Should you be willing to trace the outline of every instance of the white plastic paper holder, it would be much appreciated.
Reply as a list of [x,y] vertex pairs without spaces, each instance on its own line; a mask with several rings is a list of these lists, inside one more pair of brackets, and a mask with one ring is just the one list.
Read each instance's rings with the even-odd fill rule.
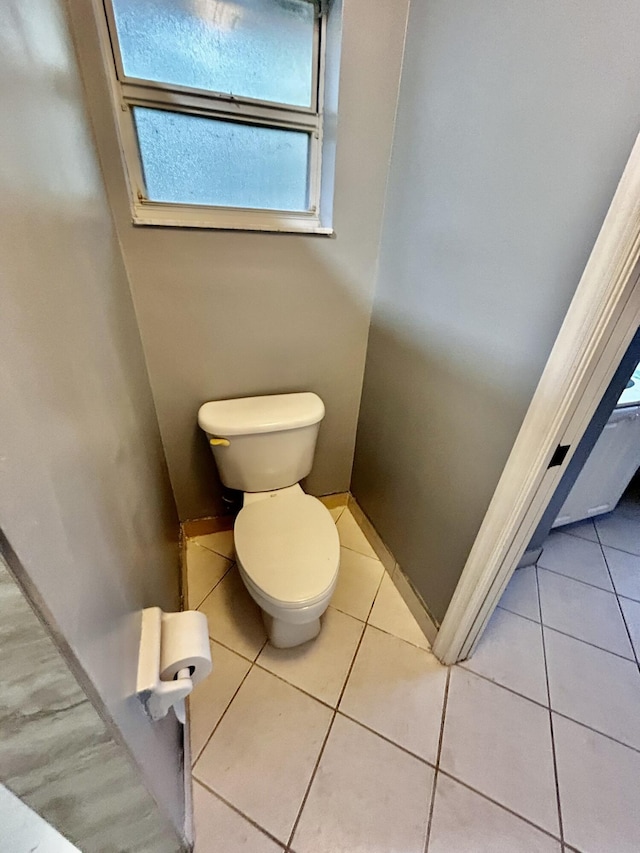
[[[184,700],[194,687],[190,676],[178,677],[170,681],[165,681],[160,678],[160,671],[163,611],[158,607],[151,607],[142,610],[142,624],[137,679],[137,694],[149,717],[155,721],[166,716],[170,708],[174,707],[178,719],[184,723]],[[190,672],[186,669],[181,671],[178,675]]]

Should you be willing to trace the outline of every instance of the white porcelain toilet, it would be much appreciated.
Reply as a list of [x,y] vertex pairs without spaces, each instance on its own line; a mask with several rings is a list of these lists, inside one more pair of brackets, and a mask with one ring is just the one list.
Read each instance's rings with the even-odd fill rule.
[[324,404],[316,394],[306,392],[207,402],[199,410],[198,423],[208,436],[222,482],[228,487],[244,492],[243,507],[235,520],[234,535],[238,569],[251,596],[261,608],[270,642],[280,649],[295,646],[316,637],[320,630],[320,617],[328,606],[337,581],[340,553],[338,533],[329,511],[318,499],[304,493],[298,482],[311,471],[320,422],[324,416]]

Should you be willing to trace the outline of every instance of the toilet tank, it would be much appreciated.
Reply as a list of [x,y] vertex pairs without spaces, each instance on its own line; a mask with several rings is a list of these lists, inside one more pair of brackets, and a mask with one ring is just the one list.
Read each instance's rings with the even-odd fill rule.
[[207,402],[200,407],[197,421],[211,442],[222,438],[223,442],[210,444],[221,479],[227,487],[247,492],[271,491],[293,485],[305,477],[311,470],[320,423],[325,413],[323,401],[315,393],[306,392]]

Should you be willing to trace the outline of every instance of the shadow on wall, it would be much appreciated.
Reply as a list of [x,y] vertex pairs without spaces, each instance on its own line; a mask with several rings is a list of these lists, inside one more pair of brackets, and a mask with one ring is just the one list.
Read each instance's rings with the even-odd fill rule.
[[374,321],[371,328],[367,365],[358,430],[352,487],[353,492],[438,622],[442,620],[501,473],[526,410],[506,371],[494,382],[470,362],[452,358],[451,353],[397,323]]

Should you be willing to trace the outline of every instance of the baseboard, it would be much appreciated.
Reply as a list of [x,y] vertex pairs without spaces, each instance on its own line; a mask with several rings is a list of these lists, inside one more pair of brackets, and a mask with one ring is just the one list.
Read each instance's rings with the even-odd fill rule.
[[328,509],[332,509],[347,506],[349,498],[349,492],[341,492],[339,493],[334,493],[323,496],[318,496],[318,498]]
[[438,631],[438,627],[421,597],[414,588],[411,582],[398,563],[389,549],[385,544],[372,523],[353,496],[349,493],[348,507],[397,589],[429,643],[433,644]]
[[369,519],[360,507],[353,496],[349,495],[347,506],[389,575],[392,577],[396,566],[396,560],[390,551],[386,546]]
[[525,551],[516,566],[516,570],[522,568],[534,565],[538,560],[542,554],[544,548],[540,547],[539,548]]
[[189,538],[233,529],[235,518],[232,514],[224,516],[219,516],[185,520],[181,525],[184,537]]

